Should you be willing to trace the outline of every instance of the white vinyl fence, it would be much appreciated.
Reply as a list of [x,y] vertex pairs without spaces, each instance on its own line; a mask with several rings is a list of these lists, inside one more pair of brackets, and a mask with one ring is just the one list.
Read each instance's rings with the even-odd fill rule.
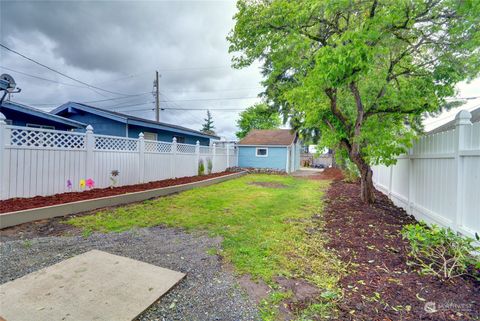
[[471,114],[466,111],[462,111],[456,115],[456,126],[454,130],[424,136],[415,144],[408,154],[398,157],[396,165],[388,167],[384,166],[374,166],[374,183],[378,189],[389,196],[396,205],[401,207],[418,219],[451,228],[473,238],[476,232],[480,234],[480,123],[470,123]]
[[144,140],[142,133],[138,139],[93,134],[93,127],[88,126],[86,133],[51,130],[6,125],[0,112],[0,200],[18,197],[46,196],[71,191],[81,191],[89,188],[80,186],[80,181],[93,180],[96,188],[112,187],[111,172],[118,169],[115,186],[129,185],[166,179],[198,175],[198,162],[203,159],[206,174],[208,171],[208,163],[212,164],[212,173],[220,172],[237,165],[236,149],[232,146],[216,148],[214,144],[210,146],[193,145],[177,143],[174,138],[173,143]]

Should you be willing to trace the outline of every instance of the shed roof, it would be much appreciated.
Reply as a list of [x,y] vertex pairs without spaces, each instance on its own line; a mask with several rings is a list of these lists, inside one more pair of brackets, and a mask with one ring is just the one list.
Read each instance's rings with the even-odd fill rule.
[[262,146],[267,145],[271,145],[286,146],[290,145],[295,141],[296,137],[296,133],[289,129],[275,129],[271,130],[253,130],[248,133],[237,145],[258,145]]
[[[450,121],[428,132],[428,134],[431,134],[438,133],[450,130],[455,128],[455,124],[456,120],[454,119]],[[480,122],[480,107],[470,111],[470,112],[472,116],[470,120],[472,123],[479,122]]]
[[51,113],[56,114],[60,114],[66,110],[70,108],[75,108],[92,113],[97,114],[101,116],[132,125],[143,126],[149,128],[153,128],[171,131],[180,133],[189,134],[214,139],[220,139],[220,137],[213,135],[208,134],[185,127],[162,122],[155,121],[133,116],[126,114],[108,110],[97,107],[75,102],[69,102],[62,105],[51,111]]
[[85,128],[87,125],[83,123],[57,115],[37,109],[33,107],[22,104],[17,102],[9,101],[3,101],[0,107],[0,111],[3,109],[7,109],[18,112],[30,115],[47,120],[76,128]]

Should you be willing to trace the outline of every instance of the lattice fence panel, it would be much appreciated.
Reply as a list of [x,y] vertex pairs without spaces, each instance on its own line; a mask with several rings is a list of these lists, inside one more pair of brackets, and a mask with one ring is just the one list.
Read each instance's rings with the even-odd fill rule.
[[195,147],[197,146],[193,145],[185,144],[179,144],[181,143],[177,144],[177,152],[182,153],[187,153],[191,154],[195,153]]
[[74,133],[58,131],[53,131],[42,129],[31,129],[11,127],[6,127],[11,129],[10,140],[10,146],[21,147],[35,147],[48,148],[71,149],[85,149],[85,135],[80,133]]
[[103,136],[95,135],[95,149],[98,150],[122,151],[137,151],[138,147],[138,140],[134,139],[124,138],[119,138],[110,136]]
[[208,155],[212,153],[212,148],[208,146],[200,146],[200,154],[204,155]]
[[154,141],[145,141],[145,152],[149,152],[166,153],[171,153],[172,151],[172,144],[170,143]]

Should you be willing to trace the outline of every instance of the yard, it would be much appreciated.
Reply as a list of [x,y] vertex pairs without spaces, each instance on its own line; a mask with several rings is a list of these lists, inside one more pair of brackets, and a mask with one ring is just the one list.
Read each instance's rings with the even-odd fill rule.
[[[3,264],[2,283],[94,248],[187,273],[187,277],[136,320],[161,320],[317,320],[321,319],[364,320],[475,320],[480,310],[480,289],[478,281],[468,277],[461,277],[445,283],[432,276],[419,276],[406,262],[406,243],[399,234],[402,226],[416,221],[378,192],[375,205],[364,205],[358,198],[359,185],[339,181],[339,174],[328,172],[321,175],[300,178],[289,176],[252,174],[215,185],[194,189],[174,195],[72,217],[27,224],[2,231],[1,257]],[[425,310],[425,305],[436,301],[439,312],[432,313]]]

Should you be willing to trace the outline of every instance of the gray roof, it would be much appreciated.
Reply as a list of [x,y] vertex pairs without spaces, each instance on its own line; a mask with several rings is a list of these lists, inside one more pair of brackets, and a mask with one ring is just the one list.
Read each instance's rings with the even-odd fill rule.
[[[428,132],[427,134],[433,134],[442,132],[454,129],[455,127],[455,119],[452,120]],[[469,112],[472,114],[471,123],[480,122],[480,107]]]
[[12,110],[48,120],[70,126],[76,128],[85,128],[87,125],[83,123],[70,119],[57,115],[37,109],[33,107],[16,102],[10,101],[3,101],[0,107],[0,112],[2,108],[3,108]]

